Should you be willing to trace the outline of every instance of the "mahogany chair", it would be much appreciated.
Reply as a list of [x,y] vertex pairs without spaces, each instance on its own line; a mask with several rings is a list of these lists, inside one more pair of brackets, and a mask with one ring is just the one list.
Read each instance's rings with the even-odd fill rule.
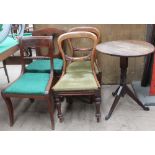
[[[20,52],[22,67],[21,74],[18,79],[13,82],[8,86],[4,89],[3,89],[1,93],[4,100],[7,106],[9,113],[10,122],[10,126],[13,126],[14,122],[14,114],[13,105],[11,99],[12,97],[21,98],[29,98],[31,102],[33,102],[35,98],[36,99],[46,100],[48,104],[48,109],[50,114],[51,124],[52,129],[54,129],[54,104],[52,101],[52,92],[51,90],[53,78],[53,37],[51,36],[42,36],[34,37],[36,36],[32,36],[30,37],[26,37],[20,38]],[[51,68],[50,73],[38,73],[28,72],[26,69],[26,61],[27,59],[44,60],[49,60],[50,62],[50,66]],[[36,56],[28,57],[25,53],[28,48],[38,49],[42,48],[46,48],[48,51],[47,55],[41,56]],[[37,50],[33,50],[33,52],[37,52]]]
[[[63,65],[63,61],[61,57],[61,55],[58,49],[57,43],[57,39],[61,34],[65,33],[65,31],[60,29],[54,28],[43,28],[45,29],[36,30],[32,32],[32,36],[53,36],[54,43],[53,54],[54,60],[53,58],[54,68],[54,74],[59,77],[60,77],[60,76],[62,72]],[[34,61],[25,68],[30,72],[44,72],[49,73],[51,69],[50,66],[50,60],[46,60],[42,61],[40,60],[36,60],[38,61]],[[37,54],[41,56],[42,55],[47,52],[45,48],[42,48],[38,49],[38,50]],[[63,47],[64,49],[64,46]]]
[[[95,48],[97,43],[97,39],[96,35],[90,32],[78,31],[76,32],[69,32],[61,35],[58,39],[58,43],[59,51],[61,52],[64,63],[62,75],[59,80],[53,88],[53,92],[55,97],[55,101],[57,106],[58,112],[58,117],[61,123],[63,119],[63,116],[61,110],[61,97],[79,96],[83,95],[84,96],[90,96],[90,95],[95,97],[96,113],[97,122],[99,122],[101,114],[100,113],[101,95],[101,91],[100,84],[96,76],[94,63],[95,61]],[[70,45],[71,43],[71,39],[84,39],[82,38],[88,39],[91,43],[92,41],[92,46],[93,47],[89,48],[89,52],[87,55],[79,57],[71,56],[68,55],[63,51],[62,44],[65,41],[69,42]],[[87,69],[82,66],[81,69],[76,69],[76,66],[75,68],[71,70],[70,66],[73,62],[77,62],[80,64],[89,60],[91,63],[91,68]]]

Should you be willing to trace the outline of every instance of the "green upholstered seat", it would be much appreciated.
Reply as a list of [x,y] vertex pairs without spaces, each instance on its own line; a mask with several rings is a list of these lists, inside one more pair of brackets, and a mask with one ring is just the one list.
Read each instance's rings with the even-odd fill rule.
[[50,76],[50,74],[46,73],[26,73],[24,74],[16,81],[7,88],[4,90],[4,94],[5,93],[11,94],[9,93],[18,94],[35,94],[40,95],[45,94],[45,90],[49,80]]
[[1,55],[4,51],[5,52],[12,47],[18,45],[18,41],[10,37],[7,37],[4,41],[0,43],[0,53]]
[[[4,41],[0,43],[0,54],[5,52],[12,47],[19,44],[18,40],[13,38],[12,39],[12,35],[9,35]],[[23,36],[32,36],[32,33],[24,33]]]
[[[50,73],[51,68],[50,61],[51,60],[37,60],[35,61],[34,61],[26,67],[27,72],[32,72],[36,73],[34,72]],[[62,69],[63,65],[63,60],[58,58],[54,58],[53,60],[54,66],[54,71],[59,74],[61,74]]]
[[[76,72],[92,72],[91,66],[91,62],[89,61],[76,61],[72,62],[72,63],[68,65],[67,69],[67,73]],[[97,66],[95,64],[95,69],[96,73],[99,73]]]
[[92,73],[76,72],[74,73],[66,73],[56,84],[53,88],[54,91],[70,91],[87,90],[97,90],[98,88],[97,84]]

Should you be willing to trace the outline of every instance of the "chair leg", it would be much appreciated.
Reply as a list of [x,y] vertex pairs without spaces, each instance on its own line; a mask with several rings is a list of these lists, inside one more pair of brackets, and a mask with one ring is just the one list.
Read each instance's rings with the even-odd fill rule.
[[6,65],[5,59],[4,61],[3,59],[3,64],[4,70],[7,78],[8,84],[10,82],[7,70]]
[[9,112],[10,126],[13,126],[14,122],[14,115],[13,106],[10,98],[6,97],[2,94],[2,96],[7,106],[8,112]]
[[72,97],[68,97],[67,95],[66,100],[66,102],[70,104],[73,104],[73,100]]
[[52,102],[51,96],[49,96],[48,101],[48,110],[50,115],[51,123],[51,127],[53,131],[55,129],[54,118],[54,102]]
[[36,99],[30,98],[29,99],[32,104],[35,100]]
[[95,102],[96,110],[96,114],[97,122],[99,122],[101,117],[100,109],[101,101],[101,93],[99,90],[95,96]]
[[91,105],[94,101],[94,96],[92,94],[90,97],[90,103]]
[[58,112],[58,117],[60,122],[64,121],[63,120],[63,116],[61,110],[61,100],[59,96],[56,96],[55,99]]

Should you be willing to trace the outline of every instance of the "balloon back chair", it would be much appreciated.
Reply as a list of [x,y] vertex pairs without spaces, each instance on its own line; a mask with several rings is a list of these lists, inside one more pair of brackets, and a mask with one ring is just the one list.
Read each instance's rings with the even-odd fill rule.
[[[86,26],[82,27],[76,27],[69,29],[68,33],[69,32],[84,31],[90,32],[96,35],[97,39],[97,44],[100,43],[101,36],[100,31],[95,27]],[[83,61],[83,62],[79,64],[79,62],[73,62],[70,66],[71,70],[73,68],[80,69],[81,67],[87,69],[87,70],[91,70],[91,62],[89,61]],[[90,48],[77,48],[73,47],[73,46],[72,42],[70,42],[69,45],[73,55],[75,56],[77,51],[79,54],[80,50],[81,52],[85,51],[89,51],[92,49]],[[101,83],[102,73],[97,61],[96,56],[96,51],[95,54],[95,71],[98,79],[101,85]],[[73,40],[69,40],[71,41],[72,41]]]
[[[62,75],[59,80],[53,88],[53,92],[55,97],[55,101],[57,106],[58,113],[58,117],[61,123],[63,120],[63,116],[61,110],[61,97],[78,96],[84,95],[85,96],[90,96],[90,95],[95,97],[96,113],[97,122],[99,122],[101,114],[100,114],[101,94],[100,84],[96,76],[94,63],[95,59],[95,48],[97,43],[97,39],[96,35],[90,32],[78,31],[76,32],[69,32],[61,35],[58,39],[58,46],[63,58],[64,62],[63,70]],[[93,47],[89,48],[90,49],[88,54],[84,56],[78,57],[66,55],[64,51],[63,52],[62,44],[65,40],[71,44],[71,39],[83,39],[83,38],[87,39],[91,42]],[[70,69],[70,64],[73,62],[78,62],[80,66],[80,64],[88,60],[92,63],[90,69],[85,69],[84,67],[80,69],[77,69],[74,65],[74,68]]]
[[[20,51],[22,67],[21,74],[18,79],[13,82],[8,86],[4,89],[3,89],[1,93],[4,100],[7,106],[9,113],[10,122],[10,126],[13,126],[14,122],[14,112],[12,103],[11,99],[12,97],[21,98],[29,98],[32,103],[35,99],[42,99],[47,101],[48,103],[48,109],[50,114],[51,124],[52,129],[54,129],[54,104],[52,101],[52,94],[51,90],[53,78],[53,37],[51,36],[41,36],[35,37],[37,36],[32,36],[30,37],[26,37],[20,38]],[[50,73],[30,72],[26,69],[26,61],[27,59],[40,60],[49,60],[50,62],[50,69],[51,67]],[[36,49],[45,48],[47,49],[48,53],[45,54],[47,55],[41,56],[37,56],[37,53],[35,56],[29,57],[25,54],[28,48]],[[34,50],[33,49],[34,54],[36,52],[36,54],[38,50]]]
[[[60,29],[54,28],[43,28],[45,29],[36,30],[32,32],[32,36],[53,36],[54,46],[52,53],[53,51],[53,57],[54,57],[53,61],[54,65],[54,73],[55,77],[60,77],[60,76],[62,72],[63,65],[63,61],[61,57],[61,55],[58,49],[57,43],[57,39],[61,34],[65,33],[65,31]],[[51,68],[50,67],[50,60],[36,60],[38,61],[33,61],[32,63],[28,65],[26,69],[30,72],[39,72],[50,73]],[[42,55],[47,52],[45,48],[42,48],[38,49],[38,50],[37,54],[41,56]],[[65,48],[63,45],[63,49]]]

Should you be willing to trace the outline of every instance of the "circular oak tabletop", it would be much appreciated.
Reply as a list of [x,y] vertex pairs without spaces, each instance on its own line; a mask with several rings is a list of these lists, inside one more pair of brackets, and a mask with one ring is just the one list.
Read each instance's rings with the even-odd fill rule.
[[105,54],[117,56],[130,57],[134,57],[147,55],[153,52],[154,52],[155,49],[153,45],[149,43],[144,41],[130,40],[120,40],[116,41],[111,41],[103,43],[98,44],[96,47],[97,51]]

